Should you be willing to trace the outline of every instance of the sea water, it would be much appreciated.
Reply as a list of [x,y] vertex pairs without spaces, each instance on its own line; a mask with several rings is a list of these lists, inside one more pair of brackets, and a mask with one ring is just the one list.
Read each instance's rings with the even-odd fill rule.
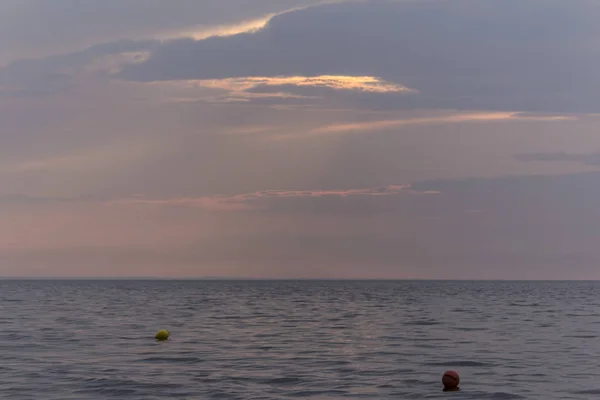
[[[86,399],[427,399],[600,399],[600,282],[318,281],[0,281],[0,398],[13,400]],[[442,392],[441,375],[450,369],[460,372],[461,392]],[[172,332],[168,341],[156,342],[153,335],[161,328]]]

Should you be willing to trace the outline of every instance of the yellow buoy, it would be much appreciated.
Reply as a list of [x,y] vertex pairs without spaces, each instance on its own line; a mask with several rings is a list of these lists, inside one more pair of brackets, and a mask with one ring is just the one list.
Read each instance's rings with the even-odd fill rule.
[[163,341],[168,339],[170,335],[170,332],[167,330],[161,330],[156,334],[155,338],[156,340]]

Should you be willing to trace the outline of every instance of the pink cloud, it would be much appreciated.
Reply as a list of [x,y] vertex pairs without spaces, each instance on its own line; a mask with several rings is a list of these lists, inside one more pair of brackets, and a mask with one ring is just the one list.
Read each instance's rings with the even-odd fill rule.
[[211,211],[239,211],[252,209],[255,208],[241,201],[237,200],[232,197],[228,198],[224,197],[209,197],[187,198],[155,199],[147,199],[138,197],[136,198],[119,200],[110,202],[109,204],[144,204],[162,206],[173,206],[196,207]]
[[401,193],[412,194],[439,194],[439,192],[432,191],[418,192],[412,189],[410,185],[390,185],[377,188],[337,190],[269,190],[226,196],[220,195],[192,198],[148,199],[139,196],[110,202],[109,204],[142,204],[164,206],[173,206],[196,207],[210,211],[238,211],[249,210],[259,208],[253,202],[263,199],[284,198],[304,198],[308,197],[317,198],[328,196],[335,196],[343,198],[353,196],[387,196],[396,195]]

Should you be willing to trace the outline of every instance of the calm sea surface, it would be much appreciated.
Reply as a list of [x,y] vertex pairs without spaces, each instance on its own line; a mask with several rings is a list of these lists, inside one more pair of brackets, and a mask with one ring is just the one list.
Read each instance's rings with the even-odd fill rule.
[[[600,282],[475,282],[213,281],[0,281],[0,399],[81,399],[371,399],[585,399],[600,398]],[[440,379],[446,369],[455,369],[461,374],[461,392],[442,393]],[[170,329],[172,336],[168,342],[156,342],[153,335],[161,328]]]

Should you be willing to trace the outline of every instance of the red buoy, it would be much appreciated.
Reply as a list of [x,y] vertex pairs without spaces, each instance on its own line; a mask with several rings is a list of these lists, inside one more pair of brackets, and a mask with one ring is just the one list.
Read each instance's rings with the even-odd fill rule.
[[442,382],[444,386],[444,391],[448,391],[457,390],[460,382],[460,378],[457,372],[453,371],[447,371],[443,374],[442,381]]

